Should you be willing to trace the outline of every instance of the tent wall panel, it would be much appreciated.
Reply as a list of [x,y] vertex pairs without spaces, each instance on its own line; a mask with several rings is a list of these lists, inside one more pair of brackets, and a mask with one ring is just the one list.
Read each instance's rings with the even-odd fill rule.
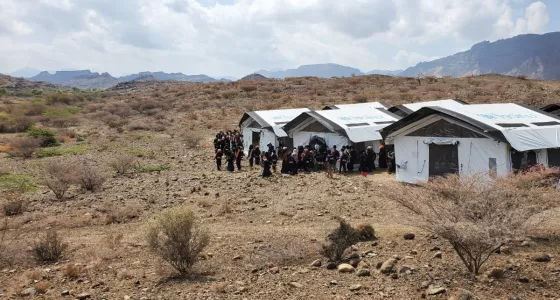
[[[509,161],[508,148],[507,144],[498,142],[487,138],[457,138],[452,140],[458,143],[458,149],[460,172],[461,175],[471,175],[478,174],[489,176],[490,174],[489,166],[490,158],[496,158],[496,170],[498,175],[504,175],[510,173],[511,165]],[[399,165],[404,165],[406,160],[406,168],[397,168],[397,180],[410,183],[415,183],[429,180],[429,144],[424,142],[433,141],[433,138],[425,137],[397,136],[394,142],[396,163]]]
[[308,145],[310,140],[313,136],[317,136],[323,138],[330,149],[335,144],[340,151],[342,146],[352,145],[351,141],[347,138],[339,134],[335,133],[313,132],[309,132],[299,131],[293,133],[294,147]]

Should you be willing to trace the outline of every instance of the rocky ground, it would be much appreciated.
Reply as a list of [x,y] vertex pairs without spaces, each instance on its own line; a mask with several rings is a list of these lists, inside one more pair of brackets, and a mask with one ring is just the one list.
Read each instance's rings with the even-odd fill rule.
[[[556,239],[520,237],[490,259],[480,276],[472,277],[447,242],[406,223],[408,212],[386,198],[383,191],[395,180],[392,175],[380,172],[364,177],[358,175],[340,176],[328,181],[324,173],[300,174],[296,176],[276,175],[269,179],[262,179],[258,169],[231,173],[215,170],[209,143],[216,128],[233,127],[244,107],[258,103],[260,109],[272,104],[259,92],[268,88],[275,94],[274,86],[284,89],[277,100],[295,103],[300,92],[309,101],[322,106],[321,97],[334,97],[324,102],[336,101],[334,93],[357,85],[346,83],[322,96],[316,88],[286,81],[269,81],[270,87],[257,86],[257,91],[232,93],[236,83],[209,85],[167,85],[160,89],[155,82],[116,91],[97,102],[85,104],[79,125],[69,128],[85,138],[82,142],[71,138],[59,148],[85,150],[64,152],[64,156],[26,159],[14,158],[0,152],[0,174],[9,174],[0,183],[4,193],[15,185],[32,185],[23,196],[26,206],[23,215],[3,217],[0,229],[10,261],[0,269],[0,299],[7,299],[403,299],[560,299],[560,248]],[[146,223],[163,209],[186,204],[210,231],[211,243],[189,278],[177,278],[172,268],[149,251],[145,237]],[[42,182],[46,164],[59,159],[75,161],[101,168],[108,177],[101,190],[94,193],[72,188],[63,200],[57,200]],[[349,266],[331,266],[319,253],[320,246],[328,233],[337,227],[336,217],[342,217],[352,224],[370,223],[376,229],[377,240],[360,242],[347,254]],[[31,246],[48,229],[55,229],[68,246],[62,261],[50,264],[38,264],[27,254]],[[504,87],[511,84],[527,95],[534,92],[547,96],[534,101],[549,104],[560,90],[554,82],[521,81],[523,86],[518,87],[509,79],[498,84]],[[141,172],[119,177],[109,166],[109,161],[120,155],[135,156],[140,167],[161,171]],[[133,109],[135,102],[151,99],[170,105],[153,114],[142,107]],[[111,111],[112,116],[123,116],[127,123],[116,126],[99,110]],[[544,231],[548,234],[559,232],[560,218],[555,218]],[[0,144],[7,144],[14,134],[0,135]],[[492,77],[481,86],[494,86],[498,80]],[[467,78],[458,83],[446,79],[445,85],[466,84]],[[201,138],[193,148],[192,134]],[[488,97],[494,90],[486,89],[481,97]],[[382,81],[386,77],[365,77]],[[154,125],[137,128],[138,123]],[[126,114],[127,110],[144,113]],[[470,96],[471,90],[460,90]],[[390,93],[386,88],[378,93]]]

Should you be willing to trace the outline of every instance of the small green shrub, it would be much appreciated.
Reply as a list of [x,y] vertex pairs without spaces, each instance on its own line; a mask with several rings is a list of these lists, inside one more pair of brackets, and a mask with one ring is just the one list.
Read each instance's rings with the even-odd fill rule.
[[55,108],[47,110],[43,112],[43,116],[49,117],[64,118],[70,117],[78,113],[82,110],[82,108],[77,106],[64,106],[66,107],[59,108]]
[[39,149],[35,154],[37,158],[51,157],[58,156],[62,156],[63,154],[62,150],[59,148],[54,147],[52,148],[47,148]]
[[32,191],[36,189],[36,185],[30,177],[24,175],[16,174],[11,174],[0,174],[0,191],[11,192],[25,192]]
[[31,128],[27,131],[27,135],[32,137],[37,138],[42,140],[42,145],[43,147],[47,147],[58,146],[59,144],[58,140],[56,138],[56,132],[48,129]]
[[164,211],[149,225],[147,233],[147,241],[151,250],[162,258],[177,270],[180,274],[186,274],[197,261],[201,252],[209,243],[209,235],[198,223],[193,213],[185,207],[176,207]]

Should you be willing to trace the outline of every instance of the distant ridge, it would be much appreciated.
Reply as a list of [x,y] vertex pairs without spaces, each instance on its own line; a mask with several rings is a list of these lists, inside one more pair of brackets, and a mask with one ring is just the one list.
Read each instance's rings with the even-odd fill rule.
[[260,70],[254,73],[260,74],[266,77],[271,78],[279,78],[281,79],[291,77],[302,77],[311,76],[323,78],[340,77],[349,77],[355,75],[363,75],[363,73],[358,69],[337,64],[328,63],[326,64],[321,64],[303,65],[295,69],[282,70],[276,71],[272,71]]
[[254,73],[243,77],[244,78],[239,79],[239,81],[257,80],[265,80],[268,78],[260,74]]

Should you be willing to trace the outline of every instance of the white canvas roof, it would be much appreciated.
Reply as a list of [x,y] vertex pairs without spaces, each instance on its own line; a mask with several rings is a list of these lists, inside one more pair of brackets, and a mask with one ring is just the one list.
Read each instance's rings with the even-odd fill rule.
[[242,123],[249,117],[254,119],[263,127],[270,127],[278,137],[286,137],[287,135],[281,127],[292,120],[302,113],[304,112],[311,111],[307,108],[298,108],[296,109],[288,109],[274,110],[256,111],[250,112],[245,114],[242,119],[240,123]]
[[380,109],[366,108],[361,108],[315,111],[319,115],[341,127],[346,133],[350,140],[355,143],[377,140],[381,140],[382,138],[379,130],[399,120],[397,117]]
[[464,106],[457,112],[478,121],[493,127],[501,132],[513,148],[519,151],[523,151],[539,149],[554,148],[560,147],[560,119],[548,115],[536,110],[512,103],[506,104],[488,104],[468,105]]
[[458,109],[462,109],[462,107],[466,105],[456,100],[450,99],[446,99],[448,100],[439,100],[423,102],[411,103],[407,104],[403,104],[403,106],[413,111],[416,111],[424,107],[435,106],[453,110]]
[[424,108],[404,118],[399,122],[384,129],[384,133],[390,139],[398,135],[401,130],[407,126],[419,120],[434,114],[442,114],[469,124],[490,136],[509,143],[511,147],[518,151],[523,151],[553,148],[560,148],[560,118],[546,113],[542,111],[522,105],[510,103],[504,104],[482,104],[464,105],[456,109],[449,109],[433,106]]
[[333,105],[336,107],[340,109],[354,109],[371,108],[375,109],[379,108],[383,109],[387,109],[387,108],[383,103],[377,102],[370,102],[366,103],[362,103],[346,104],[341,104]]

